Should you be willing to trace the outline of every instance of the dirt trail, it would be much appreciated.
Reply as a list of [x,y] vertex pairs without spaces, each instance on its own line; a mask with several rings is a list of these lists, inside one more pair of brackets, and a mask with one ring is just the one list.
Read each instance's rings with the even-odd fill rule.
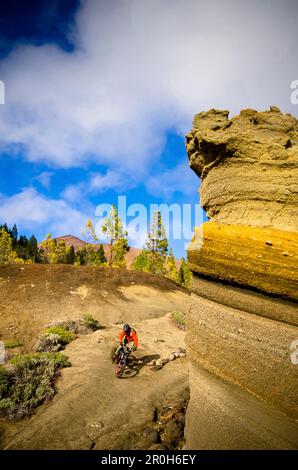
[[58,393],[51,402],[41,407],[33,417],[23,422],[12,424],[7,428],[4,447],[14,449],[89,449],[128,448],[133,447],[138,439],[138,433],[145,423],[149,422],[154,408],[182,396],[188,380],[188,371],[186,359],[181,358],[165,365],[162,370],[154,371],[147,365],[153,358],[166,357],[179,346],[184,347],[184,333],[173,326],[165,315],[163,318],[147,320],[134,324],[142,341],[139,350],[135,353],[134,370],[130,370],[124,378],[116,379],[110,357],[110,351],[119,330],[117,326],[88,335],[80,337],[67,347],[66,352],[73,366],[63,371],[58,383]]
[[[63,370],[57,382],[58,392],[52,401],[39,407],[31,418],[15,423],[5,423],[2,436],[1,448],[9,449],[128,449],[143,448],[142,430],[152,419],[154,409],[183,398],[188,384],[188,370],[187,359],[179,358],[167,364],[160,371],[153,371],[148,362],[155,358],[163,358],[184,345],[184,332],[173,325],[167,313],[175,309],[181,310],[187,307],[188,293],[177,288],[173,283],[161,281],[161,286],[154,286],[150,276],[146,285],[146,277],[142,276],[127,280],[123,274],[112,294],[104,300],[104,292],[109,293],[107,284],[110,280],[101,283],[101,288],[96,292],[85,277],[84,283],[71,281],[73,291],[80,289],[79,305],[83,312],[88,307],[87,303],[97,306],[91,312],[106,328],[88,335],[82,335],[67,346],[65,352],[73,366]],[[116,378],[111,360],[111,350],[116,341],[119,330],[119,321],[126,319],[135,327],[140,339],[140,346],[133,359],[133,369],[128,375],[121,379]],[[39,324],[31,327],[31,335],[40,329],[41,325],[53,319],[50,306],[45,314],[41,307],[42,319],[35,314],[35,322]],[[65,318],[65,312],[61,311],[60,315],[55,315],[56,321]],[[73,302],[73,298],[76,294],[69,294],[66,280],[67,297]],[[66,294],[60,298],[61,305],[66,305]],[[112,301],[113,307],[107,316],[107,310]],[[10,323],[12,311],[9,307]],[[25,306],[28,313],[31,307]],[[46,278],[39,281],[44,284]],[[67,309],[68,317],[71,309]]]

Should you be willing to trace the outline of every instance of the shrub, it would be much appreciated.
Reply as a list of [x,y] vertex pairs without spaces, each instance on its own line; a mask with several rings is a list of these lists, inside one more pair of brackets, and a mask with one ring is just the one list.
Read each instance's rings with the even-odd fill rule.
[[11,361],[11,363],[16,371],[26,369],[31,370],[35,370],[36,366],[48,364],[52,365],[56,369],[70,366],[68,359],[65,355],[59,352],[48,352],[44,353],[39,353],[19,355],[15,356]]
[[59,353],[34,353],[36,354],[17,355],[11,360],[12,370],[10,374],[6,371],[3,375],[3,368],[1,369],[0,376],[3,377],[0,381],[4,386],[0,401],[0,413],[12,420],[18,420],[33,413],[33,409],[45,401],[52,398],[55,393],[54,380],[59,370],[63,367],[71,366],[67,357]]
[[146,272],[150,272],[151,270],[151,261],[148,252],[144,249],[135,257],[131,266],[131,270],[133,271]]
[[0,366],[0,397],[4,396],[8,389],[10,384],[10,375],[8,371],[2,366]]
[[72,332],[73,333],[78,333],[79,331],[79,323],[78,321],[70,320],[66,320],[68,321],[63,321],[61,324],[62,327],[68,331]]
[[60,343],[60,337],[59,335],[50,333],[51,334],[44,335],[40,338],[39,339],[36,349],[37,352],[56,352],[64,348]]
[[39,339],[36,348],[36,352],[56,352],[64,348],[68,344],[75,338],[75,334],[71,331],[64,325],[56,325],[46,329],[44,334]]
[[180,285],[185,287],[189,289],[191,289],[193,280],[193,276],[192,272],[190,268],[190,264],[182,257],[181,259],[181,263],[179,271],[179,281]]
[[82,322],[83,326],[94,331],[95,331],[101,328],[100,324],[99,323],[92,315],[88,314],[86,314],[83,319]]
[[72,341],[75,338],[76,334],[83,334],[90,333],[90,331],[95,331],[102,328],[96,319],[94,319],[92,315],[86,314],[83,319],[74,321],[75,320],[69,320],[61,322],[58,324],[50,327],[46,329],[44,333],[39,339],[36,348],[36,352],[56,352],[64,349],[66,345]]
[[75,334],[67,329],[63,326],[62,325],[58,325],[48,328],[45,332],[45,336],[50,335],[50,334],[59,336],[59,343],[63,346],[65,346],[71,342],[75,338]]
[[4,344],[6,349],[10,349],[20,347],[23,345],[18,341],[16,340],[11,340],[9,341],[5,341]]
[[185,314],[180,311],[174,311],[171,313],[171,317],[172,319],[178,327],[184,330],[186,329],[186,321]]

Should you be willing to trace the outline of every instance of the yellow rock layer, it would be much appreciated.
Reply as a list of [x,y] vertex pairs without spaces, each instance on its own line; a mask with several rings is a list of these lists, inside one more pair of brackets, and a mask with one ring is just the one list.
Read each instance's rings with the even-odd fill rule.
[[267,293],[281,295],[288,298],[298,300],[298,233],[286,231],[271,228],[242,225],[235,225],[219,224],[215,222],[206,222],[201,227],[195,228],[195,233],[192,241],[188,249],[188,257],[192,271],[215,279],[227,281],[240,285],[256,288]]

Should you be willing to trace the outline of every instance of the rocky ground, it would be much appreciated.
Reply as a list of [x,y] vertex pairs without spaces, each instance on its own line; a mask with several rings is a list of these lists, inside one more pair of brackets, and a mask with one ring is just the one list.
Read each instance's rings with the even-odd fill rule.
[[[170,449],[183,447],[184,414],[188,398],[188,371],[187,358],[179,356],[164,362],[162,369],[157,367],[158,361],[169,358],[172,353],[185,348],[184,331],[176,327],[170,319],[169,314],[172,310],[186,310],[189,294],[166,279],[118,271],[112,276],[109,270],[76,269],[70,266],[27,266],[20,272],[17,267],[1,268],[1,308],[0,323],[2,338],[6,340],[16,338],[24,344],[23,349],[31,350],[44,326],[55,321],[80,318],[84,313],[91,313],[104,328],[88,335],[79,335],[64,351],[72,364],[71,368],[63,369],[57,381],[57,393],[51,401],[37,408],[33,416],[17,422],[1,421],[1,448],[9,449]],[[139,334],[140,348],[131,358],[128,369],[122,379],[116,378],[111,360],[111,351],[115,345],[120,324],[125,321],[131,322]]]

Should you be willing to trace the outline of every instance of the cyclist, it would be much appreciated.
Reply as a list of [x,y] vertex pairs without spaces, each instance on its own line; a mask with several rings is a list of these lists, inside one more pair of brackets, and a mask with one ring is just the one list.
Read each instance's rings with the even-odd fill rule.
[[133,328],[128,324],[124,324],[123,328],[120,332],[119,335],[119,339],[120,343],[115,352],[114,358],[116,358],[122,346],[126,346],[130,343],[134,343],[133,344],[130,349],[130,352],[135,351],[137,350],[138,346],[138,337],[136,332],[134,328]]

